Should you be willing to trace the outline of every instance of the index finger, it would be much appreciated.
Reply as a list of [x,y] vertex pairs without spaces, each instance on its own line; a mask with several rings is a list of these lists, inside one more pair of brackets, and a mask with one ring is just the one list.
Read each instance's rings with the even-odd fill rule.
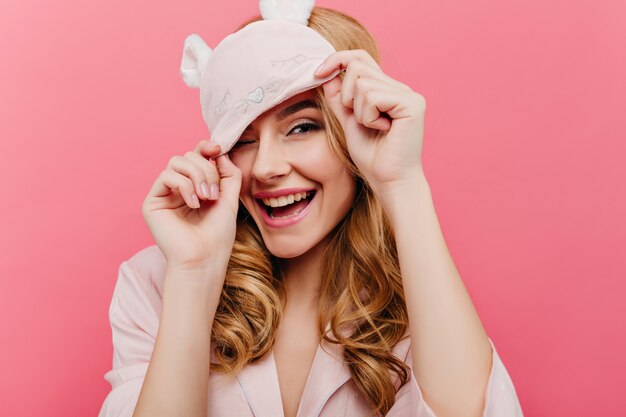
[[327,57],[313,75],[317,77],[323,77],[328,75],[337,69],[345,69],[353,61],[359,61],[373,68],[380,70],[380,67],[373,57],[368,52],[363,49],[358,49],[354,50],[343,50],[334,52]]
[[214,163],[214,159],[218,156],[221,151],[221,146],[214,142],[207,140],[203,140],[198,143],[194,149],[194,152],[199,154],[203,156],[209,156],[209,161]]

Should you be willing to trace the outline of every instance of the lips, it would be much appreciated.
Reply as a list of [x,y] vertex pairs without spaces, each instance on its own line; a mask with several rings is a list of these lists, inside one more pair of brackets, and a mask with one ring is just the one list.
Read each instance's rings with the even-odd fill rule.
[[307,194],[307,198],[282,207],[270,207],[264,204],[262,199],[254,199],[259,206],[259,211],[265,224],[270,227],[283,227],[292,225],[297,223],[305,217],[314,201],[317,192],[313,191]]

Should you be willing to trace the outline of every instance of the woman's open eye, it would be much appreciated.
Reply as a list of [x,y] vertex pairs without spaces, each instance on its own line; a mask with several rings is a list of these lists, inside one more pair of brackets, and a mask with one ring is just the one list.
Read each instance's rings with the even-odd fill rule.
[[[292,129],[289,133],[293,132],[297,134],[305,134],[311,131],[315,131],[320,129],[320,127],[318,124],[311,122],[305,122],[300,124],[299,124]],[[296,130],[300,129],[300,132],[296,131]]]

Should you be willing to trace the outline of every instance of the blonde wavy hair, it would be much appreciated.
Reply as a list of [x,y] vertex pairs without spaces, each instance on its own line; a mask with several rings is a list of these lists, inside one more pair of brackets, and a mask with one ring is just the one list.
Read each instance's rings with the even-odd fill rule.
[[[315,99],[320,106],[329,143],[333,152],[348,168],[354,177],[357,185],[356,197],[351,210],[332,232],[332,238],[324,254],[318,325],[320,337],[330,343],[342,344],[344,358],[358,389],[372,408],[373,413],[385,415],[394,403],[396,392],[410,380],[410,368],[392,354],[392,349],[407,331],[408,319],[393,231],[385,213],[362,175],[349,157],[341,125],[325,101],[322,87],[315,88]],[[266,248],[256,224],[243,205],[240,203],[236,236],[212,330],[211,343],[217,362],[211,362],[211,370],[235,375],[247,364],[257,361],[272,349],[286,298],[284,279],[277,259]],[[308,25],[323,36],[338,50],[365,49],[379,63],[380,58],[375,42],[370,33],[354,18],[333,9],[314,7]],[[262,16],[255,16],[241,25],[238,30],[250,23],[260,20]],[[326,324],[330,325],[333,339],[325,333]],[[351,328],[347,338],[339,329]]]

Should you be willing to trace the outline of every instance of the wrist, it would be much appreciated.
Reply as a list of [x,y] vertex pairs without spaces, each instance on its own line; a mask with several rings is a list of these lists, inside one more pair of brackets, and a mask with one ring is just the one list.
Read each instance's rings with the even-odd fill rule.
[[205,284],[217,283],[222,284],[225,277],[228,261],[213,259],[210,260],[189,262],[166,262],[166,280],[173,281],[179,281],[202,285]]
[[422,169],[418,168],[409,173],[402,178],[386,183],[383,185],[376,187],[375,191],[382,205],[391,207],[400,203],[408,197],[412,196],[416,193],[430,189],[429,184]]
[[422,170],[412,175],[388,185],[381,191],[379,196],[381,204],[391,223],[394,229],[401,224],[410,218],[416,215],[419,208],[428,199],[432,198],[430,186]]
[[220,253],[215,253],[207,257],[196,257],[188,259],[166,259],[166,270],[171,271],[178,271],[193,274],[200,274],[217,269],[225,269],[230,258],[231,250],[227,253],[219,254]]
[[225,268],[222,270],[216,268],[208,269],[176,268],[167,268],[163,288],[163,296],[164,306],[172,304],[180,307],[184,305],[188,308],[202,312],[214,314],[221,295],[225,277]]

